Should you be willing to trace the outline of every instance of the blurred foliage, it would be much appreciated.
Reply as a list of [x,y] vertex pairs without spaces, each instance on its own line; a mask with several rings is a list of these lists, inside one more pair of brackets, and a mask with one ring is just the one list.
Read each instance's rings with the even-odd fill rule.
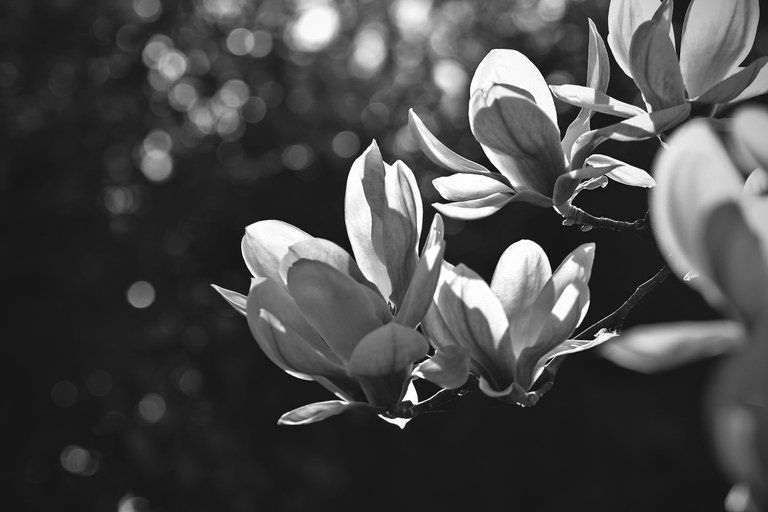
[[[576,357],[561,371],[559,386],[533,411],[501,406],[479,396],[457,404],[451,411],[420,418],[401,433],[371,417],[351,413],[308,428],[276,427],[281,412],[327,395],[318,387],[291,378],[269,363],[253,341],[245,323],[208,287],[210,282],[245,291],[249,279],[238,244],[247,223],[274,217],[344,245],[343,192],[351,160],[375,137],[388,161],[403,158],[416,172],[427,204],[438,198],[430,183],[439,170],[418,153],[407,129],[407,109],[413,107],[448,146],[473,159],[485,159],[467,129],[468,84],[475,66],[490,48],[516,48],[532,58],[551,83],[584,83],[588,15],[606,35],[607,0],[399,0],[391,2],[340,0],[104,0],[5,0],[0,6],[0,201],[2,284],[6,299],[3,336],[7,373],[1,421],[6,442],[2,479],[12,487],[10,510],[372,510],[429,506],[447,511],[491,508],[530,510],[718,510],[726,488],[709,454],[698,403],[710,363],[655,378],[635,376],[588,355]],[[448,222],[448,261],[463,261],[487,277],[503,248],[521,237],[534,238],[556,262],[583,240],[599,242],[590,321],[606,314],[662,263],[658,255],[630,236],[563,229],[553,213],[519,205],[477,223]],[[632,313],[634,321],[711,315],[699,298],[676,282]],[[583,195],[592,212],[631,219],[645,214],[644,193],[617,186]],[[606,144],[606,152],[646,167],[657,146]],[[638,95],[616,67],[613,96],[632,102]],[[576,112],[560,104],[563,130]],[[768,54],[762,30],[756,51]]]

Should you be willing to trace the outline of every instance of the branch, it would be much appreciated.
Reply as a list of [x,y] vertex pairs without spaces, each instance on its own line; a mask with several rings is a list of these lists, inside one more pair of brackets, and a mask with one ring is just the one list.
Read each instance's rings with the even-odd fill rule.
[[459,388],[451,389],[442,389],[429,398],[413,406],[412,413],[413,416],[436,412],[440,412],[440,408],[457,399],[478,390],[478,379],[471,374],[466,383]]
[[629,231],[648,236],[650,232],[647,214],[644,218],[633,221],[622,221],[604,217],[596,217],[575,206],[571,206],[571,209],[563,222],[564,225],[579,225],[584,232],[594,228],[604,229],[616,231]]
[[616,331],[621,331],[625,319],[634,307],[649,293],[661,285],[667,278],[670,274],[670,269],[665,265],[652,277],[638,286],[634,293],[615,311],[584,330],[575,337],[578,339],[587,339],[592,338],[602,329],[608,329]]

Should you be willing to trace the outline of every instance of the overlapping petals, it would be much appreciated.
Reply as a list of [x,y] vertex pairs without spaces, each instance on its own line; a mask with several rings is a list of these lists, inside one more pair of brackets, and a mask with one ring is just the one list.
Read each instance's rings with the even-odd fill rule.
[[490,286],[472,270],[463,265],[453,267],[445,263],[433,306],[422,324],[436,350],[434,358],[418,367],[423,377],[447,387],[459,387],[470,371],[479,377],[481,390],[487,395],[529,406],[539,399],[532,389],[548,363],[558,356],[587,349],[600,343],[604,338],[589,341],[569,339],[586,314],[589,304],[589,281],[594,255],[594,244],[584,244],[573,251],[553,273],[542,249],[532,241],[524,240],[511,245],[500,258]]
[[408,394],[413,364],[427,355],[428,343],[415,328],[423,319],[430,305],[438,280],[444,247],[441,219],[436,216],[421,257],[417,252],[422,214],[419,192],[412,172],[400,162],[390,166],[384,163],[374,142],[354,164],[348,179],[345,209],[348,232],[356,259],[339,246],[327,240],[316,238],[289,224],[275,220],[260,221],[248,227],[242,243],[243,257],[254,278],[247,298],[235,292],[215,287],[236,310],[246,315],[250,329],[262,350],[276,365],[295,377],[319,382],[340,399],[308,405],[285,414],[279,421],[284,424],[303,424],[320,420],[352,408],[366,407],[387,416]]
[[[594,92],[592,102],[582,96],[582,90],[567,86],[556,91],[583,103],[583,107],[561,141],[552,94],[543,77],[533,63],[519,52],[511,50],[493,50],[480,63],[470,85],[469,117],[471,130],[489,160],[499,172],[494,172],[451,151],[434,136],[414,112],[410,111],[410,126],[414,136],[426,156],[442,167],[457,174],[434,179],[434,186],[448,202],[433,205],[439,212],[454,218],[475,219],[491,215],[512,201],[523,201],[540,206],[556,206],[561,213],[566,212],[582,181],[594,179],[611,172],[611,168],[586,164],[587,155],[601,142],[614,137],[604,131],[594,134],[584,143],[579,143],[585,135],[591,134],[590,121],[593,112],[611,108],[621,112],[643,113],[642,109],[614,101],[595,108],[608,86],[609,68],[605,45],[590,20],[589,59],[587,73],[588,84]],[[636,174],[637,178],[624,181],[650,183],[645,171],[622,164],[626,173]]]
[[660,247],[674,272],[702,293],[709,303],[733,319],[714,322],[694,322],[633,328],[604,348],[604,355],[622,366],[642,371],[658,371],[703,357],[737,350],[741,352],[727,361],[714,386],[710,402],[716,446],[724,468],[734,481],[747,486],[759,510],[768,503],[768,385],[765,370],[768,366],[768,200],[765,194],[765,168],[753,169],[752,164],[765,165],[765,132],[755,131],[768,125],[768,112],[755,109],[738,111],[728,133],[716,132],[710,122],[701,119],[693,120],[676,132],[655,164],[658,185],[651,197],[652,226]]

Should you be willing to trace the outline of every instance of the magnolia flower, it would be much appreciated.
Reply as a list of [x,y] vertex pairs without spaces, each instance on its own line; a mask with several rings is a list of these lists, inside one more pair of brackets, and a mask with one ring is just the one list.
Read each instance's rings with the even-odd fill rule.
[[768,112],[748,108],[737,113],[731,126],[733,137],[727,149],[710,121],[696,119],[679,129],[670,140],[669,149],[660,155],[654,168],[659,185],[650,198],[652,225],[660,247],[673,271],[695,288],[716,308],[730,316],[731,320],[669,324],[632,329],[603,348],[604,355],[621,365],[644,371],[664,369],[701,357],[741,349],[738,354],[727,360],[713,387],[710,403],[714,439],[724,468],[740,486],[734,492],[747,490],[760,511],[768,505],[768,373],[768,199],[768,188],[768,155],[765,137],[768,132]]
[[247,227],[242,244],[243,257],[254,278],[247,298],[235,292],[214,286],[235,309],[246,316],[252,333],[265,354],[284,371],[301,379],[317,381],[340,399],[306,405],[283,415],[278,423],[293,425],[311,423],[356,407],[366,407],[386,416],[394,416],[409,387],[413,363],[427,355],[428,343],[415,329],[428,309],[437,283],[444,249],[440,218],[436,216],[421,258],[417,252],[422,215],[419,192],[413,173],[401,161],[391,165],[384,163],[375,142],[354,163],[348,177],[345,201],[346,226],[355,258],[333,242],[313,237],[292,225],[276,220],[259,221]]
[[608,19],[609,28],[608,43],[619,66],[636,83],[642,94],[650,114],[646,114],[643,110],[611,98],[593,88],[569,85],[553,88],[554,94],[562,101],[622,117],[645,115],[647,120],[653,120],[653,131],[660,133],[687,119],[692,108],[704,108],[707,112],[717,105],[728,106],[764,93],[768,91],[768,58],[760,58],[744,68],[739,67],[753,45],[759,21],[759,0],[693,0],[690,4],[685,19],[678,58],[671,21],[673,2],[669,0],[611,0]]
[[[433,185],[449,203],[432,205],[449,218],[476,219],[491,215],[510,202],[523,201],[540,206],[556,206],[564,214],[583,180],[592,180],[606,175],[625,184],[648,187],[654,182],[644,171],[603,155],[594,155],[588,159],[584,151],[574,152],[576,141],[590,131],[589,122],[592,111],[585,108],[572,124],[561,142],[554,102],[545,80],[533,63],[522,54],[513,50],[492,50],[478,66],[470,86],[469,119],[472,132],[488,158],[500,172],[495,174],[482,165],[462,157],[450,150],[433,135],[414,112],[410,110],[410,124],[413,135],[423,151],[433,162],[457,174],[435,179]],[[590,32],[588,80],[591,86],[604,91],[608,83],[607,52],[591,21]]]
[[479,377],[479,387],[486,395],[525,405],[534,405],[540,396],[531,390],[549,362],[562,355],[588,349],[604,341],[604,337],[588,341],[569,338],[586,315],[590,295],[588,286],[595,250],[594,244],[584,244],[571,252],[553,274],[543,249],[534,242],[523,240],[511,245],[500,258],[490,285],[465,265],[452,266],[445,264],[435,296],[434,303],[422,325],[436,349],[435,356],[419,366],[416,373],[426,379],[448,388],[458,387],[465,381],[470,371]]

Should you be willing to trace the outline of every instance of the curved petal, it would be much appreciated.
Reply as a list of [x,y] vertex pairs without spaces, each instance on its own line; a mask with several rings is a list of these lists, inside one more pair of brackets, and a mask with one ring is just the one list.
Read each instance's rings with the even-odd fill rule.
[[608,18],[609,31],[607,41],[616,61],[627,76],[632,77],[632,73],[630,67],[629,50],[633,35],[641,24],[651,19],[661,4],[659,0],[611,0],[609,5]]
[[757,30],[759,18],[759,0],[718,1],[706,0],[692,0],[684,21],[680,52],[680,66],[689,97],[698,96],[730,74],[732,70],[742,62],[751,49]]
[[440,214],[435,214],[427,235],[426,239],[422,248],[422,258],[428,249],[444,242],[444,231],[445,233],[444,223]]
[[259,346],[270,359],[285,371],[297,377],[309,380],[314,376],[345,377],[345,373],[339,360],[310,325],[306,321],[295,303],[282,286],[275,282],[266,278],[257,278],[248,296],[247,311],[248,324]]
[[386,323],[392,320],[392,314],[388,305],[379,293],[377,287],[366,278],[350,255],[341,247],[330,241],[318,237],[298,242],[289,249],[288,254],[284,257],[280,267],[280,275],[284,282],[287,282],[287,274],[292,265],[302,259],[322,262],[349,276],[355,281],[363,286],[362,290],[364,291],[375,313],[382,323]]
[[460,387],[466,382],[469,375],[469,365],[470,361],[469,352],[466,348],[456,345],[448,345],[443,348],[437,349],[434,355],[420,364],[415,368],[413,373],[416,377],[424,379],[445,389],[455,389]]
[[370,405],[358,402],[349,402],[337,400],[318,402],[302,406],[286,413],[281,416],[278,421],[278,425],[291,425],[289,426],[304,425],[314,423],[342,413],[354,408],[367,407],[371,407]]
[[517,381],[524,389],[528,389],[534,382],[534,374],[538,361],[549,351],[569,338],[586,314],[589,304],[590,295],[588,286],[596,245],[589,243],[580,246],[567,256],[545,285],[531,308],[531,313],[527,318],[511,323],[511,337],[515,352],[519,357],[517,367]]
[[392,166],[384,164],[377,146],[374,142],[354,163],[348,177],[345,198],[345,219],[350,242],[358,264],[364,274],[375,283],[384,297],[399,306],[417,262],[417,249],[422,219],[422,207],[418,187],[411,171],[401,161]]
[[351,355],[347,369],[349,374],[359,382],[370,404],[384,406],[390,406],[398,403],[404,395],[409,384],[412,364],[426,356],[429,346],[425,338],[415,330],[391,322],[373,331],[361,340]]
[[696,118],[679,129],[670,139],[668,149],[659,153],[654,166],[654,173],[657,183],[650,196],[651,225],[660,248],[671,269],[681,278],[692,271],[703,274],[702,278],[690,282],[715,303],[720,303],[719,293],[704,276],[711,276],[711,270],[706,258],[703,234],[705,220],[716,206],[725,202],[738,199],[742,195],[743,182],[725,150],[705,120]]
[[521,240],[509,246],[501,256],[494,272],[490,287],[493,292],[499,299],[510,322],[514,322],[519,317],[524,317],[529,314],[529,310],[551,276],[551,268],[546,255],[541,247],[533,241],[527,240]]
[[243,257],[247,266],[254,277],[266,277],[282,283],[279,273],[280,262],[287,253],[291,245],[303,240],[313,238],[309,234],[290,224],[277,220],[264,220],[252,224],[246,227],[246,233],[243,238],[241,245]]
[[637,29],[632,39],[629,51],[629,62],[633,77],[645,100],[653,112],[685,103],[685,87],[674,47],[668,35],[668,22],[652,19],[641,24]]
[[306,319],[322,337],[331,349],[344,361],[348,360],[353,350],[364,336],[382,325],[382,320],[369,299],[367,289],[344,274],[325,263],[311,260],[298,260],[288,269],[287,276],[288,290]]
[[512,188],[496,180],[486,176],[481,175],[463,174],[454,174],[449,176],[435,178],[432,183],[435,188],[442,197],[449,201],[464,201],[480,199],[498,193],[502,193],[510,194],[515,192]]
[[752,82],[741,91],[738,96],[729,101],[727,105],[730,105],[750,99],[754,97],[768,93],[768,66],[762,66],[757,71],[757,73]]
[[619,160],[605,155],[597,154],[592,154],[585,162],[586,165],[596,167],[611,167],[611,169],[606,175],[613,180],[626,185],[631,186],[647,188],[651,188],[655,186],[655,180],[644,170],[634,166],[625,163]]
[[751,172],[745,181],[744,190],[745,195],[761,197],[759,196],[768,196],[768,173],[761,168],[758,168]]
[[291,246],[281,262],[279,269],[281,281],[286,282],[288,269],[299,259],[307,259],[323,262],[350,276],[357,282],[377,291],[376,287],[363,274],[357,264],[348,252],[333,242],[320,238],[303,240]]
[[[532,100],[548,117],[553,124],[557,126],[557,115],[554,103],[546,82],[537,67],[523,54],[515,50],[495,49],[490,51],[477,67],[470,85],[470,97],[474,97],[477,91],[487,91],[496,84],[508,85],[515,89],[520,89],[530,95]],[[470,108],[470,120],[474,117]]]
[[643,373],[653,373],[668,370],[705,358],[727,353],[744,345],[744,330],[738,322],[720,320],[703,322],[685,322],[638,326],[628,329],[618,337],[600,347],[600,355],[618,365],[631,370]]
[[603,142],[610,139],[622,142],[630,142],[644,140],[655,136],[678,125],[689,117],[691,109],[690,104],[687,103],[633,117],[621,122],[584,133],[574,144],[571,168],[576,169],[582,167],[585,160],[594,149]]
[[[768,264],[760,240],[749,226],[742,210],[738,204],[729,202],[713,208],[705,220],[704,239],[707,261],[711,269],[711,277],[739,314],[746,326],[752,327],[768,318]],[[764,224],[767,218],[763,217],[760,221]],[[763,209],[763,214],[768,213],[768,209]]]
[[768,57],[761,57],[753,62],[748,66],[739,70],[721,81],[716,83],[699,96],[693,99],[693,101],[706,104],[715,104],[742,101],[756,95],[765,93],[768,89],[768,82],[764,83],[761,88],[761,81],[765,80],[768,75],[768,69],[765,69],[768,62]]
[[246,307],[247,299],[244,295],[218,286],[214,284],[210,284],[237,312],[245,316],[246,314]]
[[512,200],[515,196],[508,194],[501,194],[497,193],[483,198],[472,200],[444,204],[440,203],[433,203],[432,206],[440,213],[450,218],[465,220],[473,220],[486,217],[495,213]]
[[741,108],[736,112],[733,118],[733,128],[734,136],[740,144],[741,143],[763,171],[763,175],[768,172],[768,144],[766,144],[766,134],[768,134],[768,109],[762,107],[750,106]]
[[558,211],[564,216],[568,216],[563,211],[568,211],[568,206],[577,193],[581,190],[580,185],[600,178],[615,168],[611,166],[586,166],[566,173],[559,177],[556,183],[553,198],[553,203]]
[[347,368],[349,374],[358,377],[383,377],[398,374],[415,362],[426,357],[429,346],[425,338],[414,329],[393,322],[380,327],[366,335],[355,348],[351,355]]
[[604,93],[607,91],[610,79],[610,64],[606,47],[604,42],[591,18],[588,18],[588,30],[589,34],[588,45],[588,57],[586,85],[591,88]]
[[[470,126],[475,137],[482,146],[488,157],[509,180],[512,185],[519,184],[550,198],[556,178],[565,172],[567,167],[561,145],[558,128],[540,108],[528,98],[509,89],[505,86],[493,86],[487,90],[479,90],[470,100]],[[508,165],[508,160],[496,158],[500,155],[505,155],[512,159],[513,166]]]
[[442,242],[428,249],[421,258],[402,304],[395,317],[395,322],[407,327],[415,328],[423,319],[431,303],[439,277],[446,243]]
[[420,118],[416,114],[413,109],[409,109],[409,125],[413,136],[420,148],[431,161],[444,168],[455,172],[470,173],[490,174],[489,170],[483,166],[459,155],[448,148],[437,139],[428,129]]
[[474,272],[463,265],[459,265],[451,270],[444,268],[445,280],[437,292],[436,305],[449,330],[460,344],[469,350],[482,375],[493,382],[496,387],[505,387],[515,379],[514,368],[515,359],[509,340],[509,324],[502,305],[486,283]]
[[555,97],[568,104],[598,112],[626,118],[647,114],[642,108],[617,100],[598,90],[592,88],[575,85],[564,85],[556,86],[554,85],[549,87]]

